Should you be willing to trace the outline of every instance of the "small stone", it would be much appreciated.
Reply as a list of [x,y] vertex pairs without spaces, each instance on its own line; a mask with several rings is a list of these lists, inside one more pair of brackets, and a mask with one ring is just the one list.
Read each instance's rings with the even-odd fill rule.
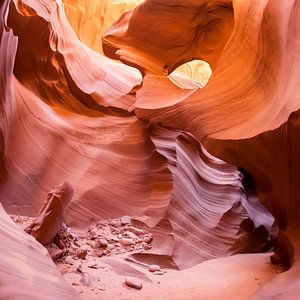
[[107,241],[111,243],[116,242],[120,241],[119,240],[117,237],[111,234],[109,234],[106,238]]
[[124,246],[130,246],[134,244],[134,243],[133,239],[129,238],[123,238],[120,240],[120,244]]
[[143,238],[143,242],[147,243],[148,244],[152,242],[153,238],[149,236],[147,236]]
[[133,232],[128,231],[125,233],[127,237],[128,236],[130,238],[135,239],[139,239],[138,236],[133,233]]
[[141,244],[145,250],[148,250],[152,248],[153,247],[149,244],[144,242]]
[[109,226],[110,225],[113,227],[117,228],[122,226],[121,222],[118,218],[117,220],[112,220],[114,221],[109,222]]
[[128,229],[136,235],[139,236],[145,233],[144,232],[142,229],[140,229],[132,226]]
[[161,269],[159,265],[156,265],[154,264],[149,266],[149,271],[152,272],[161,271]]
[[88,230],[88,231],[91,236],[95,236],[96,234],[95,228],[94,228],[91,226]]
[[80,264],[79,264],[76,269],[76,273],[77,272],[81,274],[83,273],[82,269],[82,265]]
[[71,265],[73,265],[74,264],[73,259],[71,256],[67,256],[66,258],[65,256],[65,263]]
[[129,216],[123,216],[122,218],[121,216],[120,222],[121,220],[121,224],[124,226],[127,225],[131,223],[131,217]]
[[79,286],[81,285],[75,282],[72,282],[72,285],[75,286]]
[[89,274],[87,273],[82,273],[82,278],[81,276],[80,283],[84,286],[90,286],[91,284],[91,279]]
[[111,244],[110,243],[106,249],[108,251],[110,251],[114,249],[114,245]]
[[91,264],[87,266],[89,267],[87,268],[98,269],[98,267],[96,263],[95,264]]
[[50,252],[50,255],[53,260],[54,260],[62,256],[64,252],[65,251],[58,249],[60,250],[55,250]]
[[79,249],[78,249],[76,253],[76,257],[80,259],[85,259],[87,255],[87,249],[83,249],[81,248]]
[[138,290],[142,289],[142,283],[138,280],[134,278],[129,278],[128,276],[125,280],[125,282],[127,286]]
[[49,244],[45,246],[48,251],[49,252],[55,250],[59,250],[58,246],[56,244],[52,243]]
[[57,241],[57,246],[62,250],[66,248],[64,247],[66,247],[64,242],[60,239]]
[[114,236],[114,238],[118,238],[116,237],[119,233],[120,234],[121,231],[113,227],[112,229],[111,227],[111,232]]
[[108,243],[106,239],[102,238],[99,240],[99,246],[102,248],[107,248],[108,247]]
[[79,242],[75,240],[74,242],[73,240],[73,244],[78,247],[80,247],[81,246]]
[[67,237],[69,241],[72,241],[76,239],[75,235],[74,235],[70,233],[69,233]]
[[106,225],[106,222],[103,220],[99,221],[98,221],[96,225],[98,227],[96,228],[101,228]]
[[59,249],[56,244],[52,243],[46,246],[46,247],[49,253],[49,254],[53,260],[54,260],[60,257],[64,254],[64,251]]
[[103,252],[102,250],[96,249],[95,248],[94,252],[96,256],[101,257],[102,257],[104,253]]

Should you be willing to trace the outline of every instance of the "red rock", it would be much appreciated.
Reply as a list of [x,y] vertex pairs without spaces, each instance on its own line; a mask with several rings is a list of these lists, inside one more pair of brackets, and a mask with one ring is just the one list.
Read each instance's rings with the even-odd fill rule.
[[143,238],[143,242],[148,243],[148,244],[152,242],[153,238],[149,236],[147,236]]
[[65,251],[58,249],[60,250],[55,250],[50,252],[50,254],[51,258],[55,260],[56,259],[62,256],[64,252]]
[[97,263],[93,263],[95,264],[90,264],[89,263],[88,268],[94,269],[98,269],[98,267]]
[[136,235],[139,236],[145,233],[144,232],[142,229],[141,229],[131,226],[130,225],[129,231],[130,231]]
[[102,239],[99,240],[99,246],[102,248],[107,248],[108,247],[108,243],[107,240],[102,238]]
[[143,244],[141,244],[144,249],[147,250],[151,249],[152,248],[151,244],[150,244],[143,242],[141,243]]
[[160,271],[161,269],[159,265],[150,265],[149,267],[149,271],[152,272]]
[[118,228],[122,226],[121,222],[118,218],[117,220],[112,220],[114,221],[109,222],[109,226],[110,225],[113,227]]
[[64,242],[62,240],[58,240],[57,242],[57,246],[62,250],[66,248],[64,247],[66,247]]
[[124,246],[130,246],[134,244],[134,243],[133,239],[129,238],[123,238],[120,240],[120,244]]
[[72,285],[75,286],[79,286],[81,285],[75,282],[72,282]]
[[25,229],[25,231],[35,237],[41,244],[45,245],[53,241],[55,237],[59,231],[63,223],[64,213],[67,206],[71,200],[73,195],[73,189],[69,183],[65,182],[60,185],[55,186],[48,194],[47,199],[45,200],[36,217]]
[[143,286],[141,281],[137,279],[129,277],[128,276],[125,280],[125,282],[127,286],[138,290],[142,289]]
[[81,248],[77,250],[76,253],[76,257],[78,257],[80,259],[85,259],[87,255],[87,249],[83,249]]
[[131,217],[127,216],[122,216],[120,220],[122,225],[125,226],[123,225],[127,225],[131,223]]
[[73,265],[74,264],[74,260],[73,260],[72,256],[66,256],[64,259],[65,263],[71,265]]
[[96,256],[101,257],[104,255],[103,251],[99,249],[94,249],[94,252]]
[[124,234],[128,237],[134,239],[139,239],[139,237],[132,232],[130,231],[128,231]]

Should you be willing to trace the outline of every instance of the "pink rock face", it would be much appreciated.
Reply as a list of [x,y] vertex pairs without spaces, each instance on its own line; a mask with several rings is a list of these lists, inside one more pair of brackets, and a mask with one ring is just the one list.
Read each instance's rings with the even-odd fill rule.
[[[75,33],[69,22],[75,27],[77,13],[71,18],[73,2],[66,0],[68,19],[61,1],[19,0],[3,0],[0,5],[0,199],[7,213],[37,216],[27,231],[43,244],[51,242],[65,217],[66,223],[79,231],[101,220],[120,218],[115,230],[127,225],[121,216],[128,216],[129,223],[137,222],[152,233],[151,240],[144,242],[146,247],[151,242],[151,248],[147,255],[136,253],[136,259],[165,267],[185,269],[207,260],[229,256],[237,253],[266,251],[275,243],[273,262],[291,269],[272,280],[258,292],[257,297],[277,297],[289,290],[290,295],[299,293],[296,281],[299,277],[299,178],[297,171],[299,163],[298,123],[300,66],[300,12],[296,0],[286,1],[265,0],[261,1],[146,0],[132,11],[124,13],[107,31],[103,38],[103,54],[124,63],[113,61],[102,55],[98,45],[95,52],[82,42],[100,33],[104,27]],[[206,60],[214,73],[205,87],[171,73],[179,66],[194,59]],[[53,290],[53,283],[60,276],[53,273],[52,278],[46,285],[43,278],[36,278],[29,290],[30,299],[39,299],[41,286],[46,286],[50,299],[67,299],[74,294],[60,281],[58,290]],[[22,285],[26,276],[17,277],[18,270],[12,260],[2,258],[10,272],[9,276],[0,270],[0,276],[5,288],[5,298],[14,297],[10,282]],[[43,272],[51,272],[50,261],[43,257],[40,246],[31,239],[38,251],[24,251],[24,256],[37,259],[30,268],[33,274],[40,273],[44,262],[48,267]],[[9,237],[1,245],[8,258],[13,257],[12,244],[30,238],[20,231],[14,235],[13,223],[8,224]],[[68,184],[57,187],[42,204],[51,186],[67,180],[74,189],[73,197]],[[277,225],[279,229],[279,236],[273,233]],[[275,294],[272,284],[281,290]],[[99,11],[107,11],[97,4]],[[135,235],[143,231],[137,228]],[[26,242],[18,251],[26,248]]]
[[0,299],[45,299],[49,300],[56,299],[80,299],[76,293],[69,287],[52,262],[46,249],[41,246],[34,238],[28,235],[13,222],[1,206],[0,209],[0,235],[1,237],[0,250],[2,254],[0,257],[1,266],[0,277],[1,282]]

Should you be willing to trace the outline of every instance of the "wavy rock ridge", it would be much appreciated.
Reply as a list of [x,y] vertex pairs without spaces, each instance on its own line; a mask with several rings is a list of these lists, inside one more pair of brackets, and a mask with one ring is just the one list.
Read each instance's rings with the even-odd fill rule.
[[[204,143],[210,152],[223,159],[246,170],[253,176],[259,199],[269,210],[278,222],[281,233],[276,250],[277,259],[284,261],[290,267],[294,263],[290,272],[278,277],[273,283],[284,285],[285,278],[298,273],[298,219],[294,216],[298,214],[297,186],[298,146],[297,138],[299,100],[297,100],[299,77],[299,40],[300,30],[298,1],[293,1],[277,3],[276,1],[183,1],[159,2],[150,0],[138,7],[130,17],[123,18],[108,31],[104,39],[104,48],[107,55],[120,58],[126,63],[137,66],[145,75],[141,91],[137,94],[138,104],[136,108],[137,115],[154,123],[190,132],[200,141]],[[200,58],[209,62],[213,70],[213,75],[205,88],[188,93],[179,101],[152,105],[148,99],[155,96],[147,79],[154,73],[165,80],[166,75],[172,71],[182,53],[189,54],[195,45]],[[151,60],[152,65],[148,64],[148,60],[140,62],[136,57],[153,57],[168,44],[181,45],[182,39],[172,31],[164,30],[156,31],[153,27],[150,34],[164,35],[152,41],[152,47],[144,47],[146,33],[141,34],[142,28],[148,28],[146,24],[141,25],[142,16],[149,14],[158,22],[157,28],[163,27],[165,20],[160,20],[157,11],[162,12],[168,8],[169,18],[180,18],[180,24],[188,24],[187,29],[196,28],[196,33],[206,32],[208,26],[216,27],[209,32],[208,45],[214,45],[207,51],[206,40],[200,45],[193,30],[185,34],[185,42],[181,48],[168,48],[171,52],[164,56],[160,55],[160,61]],[[192,16],[198,13],[202,14],[205,10],[216,13],[214,21],[204,18],[208,25],[191,27],[199,21]],[[229,25],[234,21],[233,30],[230,36],[222,35],[215,24],[219,24],[223,19]],[[188,13],[180,14],[186,8]],[[280,296],[282,291],[272,295]],[[143,51],[138,56],[136,51]],[[212,37],[218,34],[219,38]],[[230,32],[227,27],[226,33]]]

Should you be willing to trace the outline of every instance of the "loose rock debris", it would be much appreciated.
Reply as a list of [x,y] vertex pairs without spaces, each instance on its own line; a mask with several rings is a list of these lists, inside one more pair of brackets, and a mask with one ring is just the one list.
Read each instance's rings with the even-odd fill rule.
[[[153,238],[151,233],[143,229],[138,228],[132,225],[128,216],[125,218],[101,221],[89,227],[83,236],[78,236],[64,223],[51,243],[50,243],[45,246],[49,252],[50,256],[57,262],[64,262],[70,264],[79,259],[85,260],[87,256],[97,257],[117,255],[136,251],[141,252],[145,252],[152,248],[151,243]],[[25,216],[13,215],[11,217],[17,225],[24,229],[31,223],[33,219]]]

